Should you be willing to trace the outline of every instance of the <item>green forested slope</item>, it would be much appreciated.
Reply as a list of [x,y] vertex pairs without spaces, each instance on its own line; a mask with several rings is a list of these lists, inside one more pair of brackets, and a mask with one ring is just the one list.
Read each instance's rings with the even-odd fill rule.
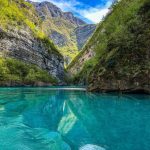
[[0,0],[0,26],[4,28],[6,28],[11,25],[16,26],[27,25],[33,31],[38,34],[38,36],[43,36],[43,33],[37,33],[41,31],[39,31],[37,26],[35,25],[38,25],[40,20],[39,20],[35,14],[35,12],[31,4],[28,3],[23,0]]
[[[91,39],[85,47],[83,51],[88,51],[92,47],[94,47],[95,57],[90,60],[85,62],[83,69],[76,75],[75,79],[78,83],[82,79],[86,80],[89,86],[89,90],[100,91],[106,91],[121,90],[121,91],[141,89],[142,90],[149,89],[150,83],[150,49],[149,45],[150,41],[150,0],[122,0],[112,6],[112,12],[109,13],[104,20],[99,26]],[[82,57],[84,52],[81,53],[73,62],[71,67],[78,63],[79,58]]]
[[6,86],[24,85],[38,85],[38,82],[41,82],[55,84],[57,83],[57,80],[49,75],[46,71],[42,70],[38,67],[34,65],[24,63],[24,62],[15,59],[9,58],[5,58],[5,59],[0,57],[0,85],[2,86]]
[[[19,84],[17,85],[26,84],[34,84],[40,81],[42,82],[54,84],[56,81],[55,77],[52,77],[51,72],[53,72],[48,70],[50,69],[40,67],[36,64],[39,64],[47,59],[47,62],[51,61],[51,56],[56,57],[56,59],[63,59],[62,56],[51,41],[50,41],[42,31],[41,26],[41,20],[38,16],[33,6],[29,3],[22,0],[0,0],[0,56],[0,85],[4,85],[9,84],[7,85]],[[28,57],[31,55],[33,61],[35,65],[32,65],[31,60],[28,60]],[[34,58],[39,56],[41,62],[37,63],[39,62]],[[39,48],[37,44],[37,47],[33,46],[35,40],[39,46]],[[9,53],[13,53],[13,60],[10,56]],[[46,51],[38,51],[41,49]],[[55,64],[51,64],[51,65],[55,67]],[[7,49],[3,49],[6,47]],[[6,53],[8,54],[6,57]],[[40,57],[43,56],[43,58]],[[62,68],[63,70],[63,65]]]

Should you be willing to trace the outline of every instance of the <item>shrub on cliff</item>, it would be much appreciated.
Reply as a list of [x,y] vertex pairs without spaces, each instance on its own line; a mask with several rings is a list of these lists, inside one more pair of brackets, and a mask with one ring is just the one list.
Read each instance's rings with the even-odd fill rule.
[[2,83],[9,82],[16,82],[22,84],[26,84],[33,85],[35,83],[40,81],[41,82],[55,84],[57,83],[57,80],[53,77],[49,75],[46,71],[42,70],[36,66],[35,65],[25,64],[25,63],[15,59],[8,58],[4,59],[5,58],[0,58],[0,86]]

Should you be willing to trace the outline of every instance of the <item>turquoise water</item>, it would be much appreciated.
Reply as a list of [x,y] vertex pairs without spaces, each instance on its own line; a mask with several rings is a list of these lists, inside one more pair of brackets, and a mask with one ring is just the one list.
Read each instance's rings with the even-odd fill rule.
[[84,91],[51,90],[48,88],[0,88],[0,150],[150,150],[150,96],[146,95],[130,95],[108,94],[97,94],[87,93]]

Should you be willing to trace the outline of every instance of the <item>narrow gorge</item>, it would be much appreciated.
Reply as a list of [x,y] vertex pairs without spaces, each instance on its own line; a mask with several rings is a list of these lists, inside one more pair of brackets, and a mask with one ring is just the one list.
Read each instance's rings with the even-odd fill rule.
[[149,93],[150,85],[150,67],[149,63],[150,57],[149,44],[150,40],[149,31],[149,10],[148,8],[150,4],[148,0],[139,1],[141,0],[127,1],[123,0],[114,2],[110,8],[108,13],[98,25],[93,24],[89,24],[77,17],[71,12],[65,12],[50,2],[36,2],[20,0],[7,0],[3,1],[1,0],[0,18],[1,22],[0,27],[0,47],[1,59],[0,66],[2,71],[0,75],[1,81],[1,85],[14,85],[64,85],[69,84],[82,85],[86,85],[89,91],[98,91],[107,92],[111,91],[134,92],[144,92]]
[[[61,11],[61,9],[49,2],[34,3],[30,1],[18,0],[11,1],[7,0],[3,1],[1,0],[0,3],[1,8],[0,13],[1,13],[0,20],[1,21],[0,28],[0,37],[1,71],[1,85],[4,86],[37,85],[41,85],[66,84],[64,80],[65,80],[66,74],[64,64],[67,65],[79,52],[84,44],[85,41],[89,38],[97,25],[89,25],[80,19],[75,17],[71,12],[65,12]],[[79,34],[82,32],[83,34]]]
[[0,150],[150,150],[150,0],[45,0],[0,0]]

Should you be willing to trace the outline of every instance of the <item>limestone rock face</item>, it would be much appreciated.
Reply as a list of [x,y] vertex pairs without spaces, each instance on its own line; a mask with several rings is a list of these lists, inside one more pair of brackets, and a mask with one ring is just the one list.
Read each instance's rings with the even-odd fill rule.
[[62,17],[63,13],[61,10],[61,9],[49,2],[45,2],[47,1],[41,3],[35,2],[31,2],[30,0],[31,3],[35,5],[35,7],[38,12],[41,18],[42,17],[44,20],[47,16],[56,17]]
[[59,45],[57,46],[62,47],[66,45],[68,41],[65,35],[61,34],[56,31],[52,31],[51,35],[50,33],[50,38],[53,39],[54,44]]
[[96,25],[92,24],[90,24],[86,25],[77,27],[75,31],[77,39],[78,46],[79,50],[81,50],[83,46],[84,46],[86,42],[89,38],[90,36],[91,38],[91,36],[95,30],[96,29]]
[[70,64],[69,68],[68,66],[68,72],[73,75],[77,74],[79,72],[83,69],[85,61],[87,61],[91,59],[91,58],[95,56],[95,53],[92,48],[88,48],[90,49],[88,51],[84,51],[82,55],[78,60],[78,61],[73,64]]
[[47,47],[45,45],[42,40],[39,39],[34,37],[31,31],[26,27],[19,29],[10,27],[5,31],[2,29],[0,29],[0,51],[3,56],[17,58],[15,59],[19,59],[27,63],[34,64],[47,71],[48,71],[49,74],[55,77],[60,80],[63,78],[64,74],[64,61],[62,56],[58,53],[54,51],[49,51]]
[[78,26],[81,26],[86,24],[84,21],[74,16],[73,13],[69,12],[64,12],[63,14],[63,18],[70,21],[72,23]]

